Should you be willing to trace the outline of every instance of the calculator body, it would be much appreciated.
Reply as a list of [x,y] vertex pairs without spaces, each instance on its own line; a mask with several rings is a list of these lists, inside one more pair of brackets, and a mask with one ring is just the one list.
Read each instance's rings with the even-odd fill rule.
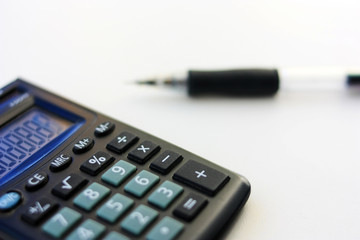
[[[250,194],[250,184],[245,178],[206,160],[196,155],[140,130],[79,105],[37,87],[25,81],[18,79],[0,90],[0,239],[169,239],[213,239],[219,234],[226,224],[245,204]],[[121,197],[131,202],[121,214],[114,214],[125,204],[115,201],[115,197]],[[127,177],[119,180],[117,175],[128,174],[126,166],[130,166],[131,171]]]

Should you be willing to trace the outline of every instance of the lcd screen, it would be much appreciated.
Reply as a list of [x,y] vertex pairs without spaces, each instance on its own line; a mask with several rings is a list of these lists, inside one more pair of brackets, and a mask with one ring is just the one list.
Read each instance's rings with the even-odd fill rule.
[[38,107],[34,107],[29,110],[4,126],[0,130],[0,179],[9,173],[21,164],[43,149],[49,143],[72,126],[74,124],[67,120]]

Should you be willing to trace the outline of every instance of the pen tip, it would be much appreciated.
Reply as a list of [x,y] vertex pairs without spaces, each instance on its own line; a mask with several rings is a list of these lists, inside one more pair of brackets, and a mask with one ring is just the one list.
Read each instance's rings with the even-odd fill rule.
[[143,80],[137,81],[134,83],[141,85],[157,85],[157,81],[154,79],[149,79],[147,80]]

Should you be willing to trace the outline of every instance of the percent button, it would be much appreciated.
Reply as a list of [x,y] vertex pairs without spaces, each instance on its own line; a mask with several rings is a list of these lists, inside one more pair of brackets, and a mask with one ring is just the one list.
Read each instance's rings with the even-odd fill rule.
[[114,161],[114,157],[104,152],[100,151],[96,153],[82,164],[80,168],[80,170],[89,174],[93,176],[97,175],[100,172],[106,168],[110,163]]

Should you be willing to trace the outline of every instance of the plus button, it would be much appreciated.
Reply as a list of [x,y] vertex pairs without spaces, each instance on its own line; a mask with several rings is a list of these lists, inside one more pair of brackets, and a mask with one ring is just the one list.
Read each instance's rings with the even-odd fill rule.
[[196,171],[194,172],[197,174],[197,178],[204,177],[206,178],[208,176],[204,174],[205,172],[205,170],[200,171],[202,172]]

